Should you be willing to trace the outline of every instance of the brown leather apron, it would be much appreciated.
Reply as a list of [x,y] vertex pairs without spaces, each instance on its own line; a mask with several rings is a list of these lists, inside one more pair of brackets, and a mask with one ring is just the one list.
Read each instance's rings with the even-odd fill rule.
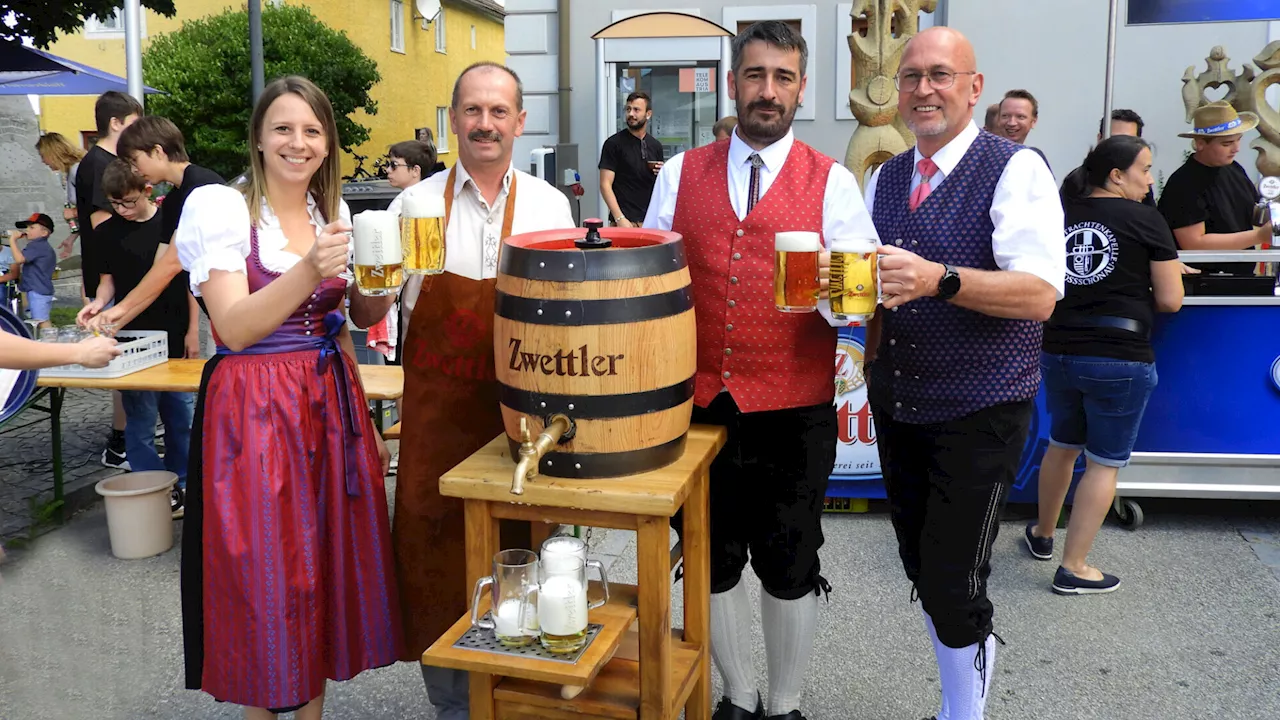
[[[494,365],[493,324],[496,279],[472,280],[447,272],[426,278],[409,322],[402,358],[405,379],[401,442],[392,531],[406,642],[404,660],[420,661],[422,653],[467,610],[470,591],[466,581],[463,501],[439,494],[439,477],[504,432]],[[517,187],[514,174],[506,201],[501,238],[511,235]],[[446,233],[454,201],[455,165],[445,182]],[[528,544],[528,523],[523,524],[525,538],[509,537],[512,542]]]

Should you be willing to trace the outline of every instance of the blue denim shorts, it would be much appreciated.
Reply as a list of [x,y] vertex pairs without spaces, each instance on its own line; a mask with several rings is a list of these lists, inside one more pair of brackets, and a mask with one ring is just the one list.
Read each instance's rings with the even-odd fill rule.
[[27,292],[28,309],[32,320],[46,321],[50,320],[52,306],[54,299],[54,295],[46,295],[34,292]]
[[1046,404],[1050,419],[1050,443],[1055,446],[1084,451],[1087,458],[1104,466],[1120,468],[1128,464],[1147,402],[1158,381],[1156,364],[1118,360],[1111,358],[1042,353],[1041,366]]

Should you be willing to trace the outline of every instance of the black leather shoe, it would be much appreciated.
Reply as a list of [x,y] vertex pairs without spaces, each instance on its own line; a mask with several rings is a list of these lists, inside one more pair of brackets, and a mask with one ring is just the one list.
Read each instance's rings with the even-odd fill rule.
[[754,711],[745,710],[732,703],[726,696],[722,698],[712,716],[712,720],[760,720],[764,719],[762,700],[758,693],[757,705]]
[[769,716],[766,720],[806,720],[806,718],[801,714],[799,710],[793,710],[784,715],[779,715]]

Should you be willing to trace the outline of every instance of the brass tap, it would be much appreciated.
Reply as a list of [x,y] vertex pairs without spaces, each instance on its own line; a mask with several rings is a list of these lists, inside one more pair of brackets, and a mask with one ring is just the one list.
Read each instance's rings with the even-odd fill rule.
[[522,442],[519,451],[519,458],[513,477],[511,493],[515,495],[523,494],[525,481],[538,477],[540,460],[572,427],[572,421],[564,414],[554,414],[550,419],[547,425],[535,440],[531,441],[527,416],[520,419],[521,438]]

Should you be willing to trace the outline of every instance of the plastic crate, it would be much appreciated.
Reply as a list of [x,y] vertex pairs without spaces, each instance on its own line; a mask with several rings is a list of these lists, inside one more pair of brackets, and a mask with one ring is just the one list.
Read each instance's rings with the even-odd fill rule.
[[115,336],[123,353],[103,368],[92,369],[76,364],[51,367],[41,371],[41,376],[52,377],[75,377],[108,379],[121,377],[166,362],[169,357],[167,331],[121,331]]

